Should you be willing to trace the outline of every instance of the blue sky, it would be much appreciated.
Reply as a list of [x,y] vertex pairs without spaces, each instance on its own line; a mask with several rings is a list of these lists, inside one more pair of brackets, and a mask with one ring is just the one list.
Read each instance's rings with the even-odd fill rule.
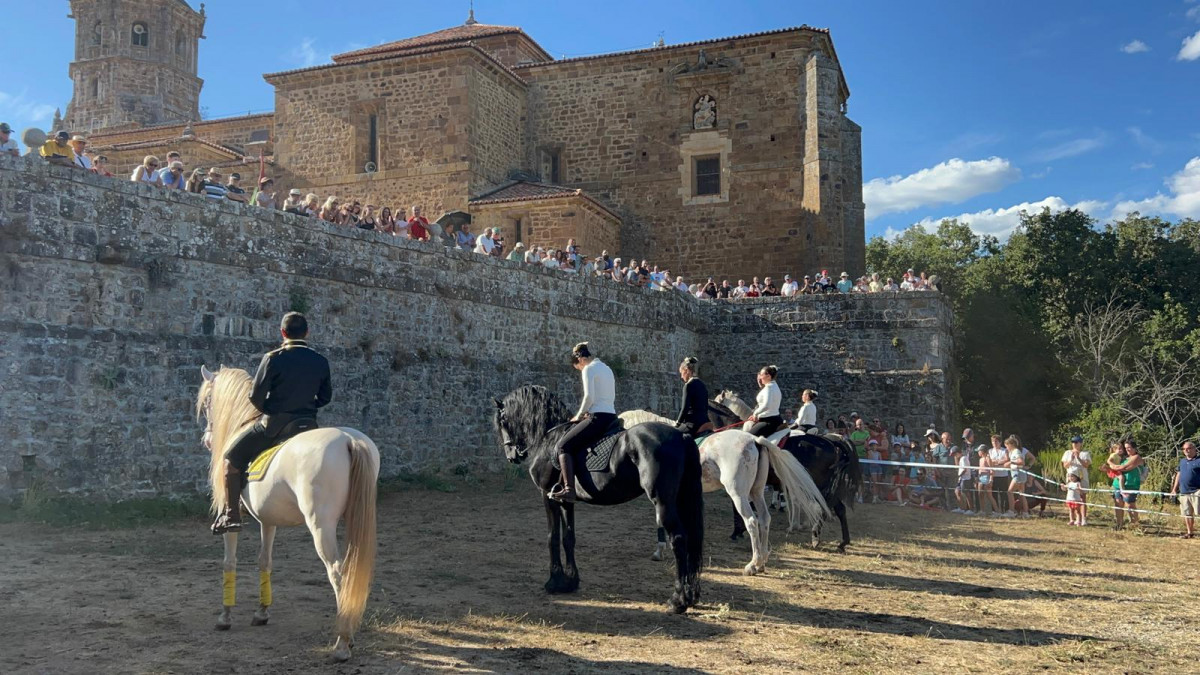
[[[669,44],[803,24],[830,28],[851,90],[849,113],[862,127],[869,237],[918,223],[963,214],[976,230],[1004,236],[1015,225],[1019,208],[1079,206],[1103,221],[1134,209],[1171,218],[1200,217],[1200,1],[1190,0],[889,1],[754,0],[745,2],[610,0],[604,3],[478,0],[475,11],[480,22],[520,26],[557,58],[646,47],[661,35]],[[211,118],[273,109],[273,93],[260,74],[326,62],[330,54],[441,29],[464,21],[468,1],[431,3],[329,0],[208,0],[207,39],[201,42],[200,76],[206,80],[201,102]],[[74,28],[66,0],[6,1],[7,40],[0,42],[0,60],[11,65],[0,83],[0,119],[18,128],[48,126],[54,107],[65,107],[71,91],[66,69],[72,57]]]

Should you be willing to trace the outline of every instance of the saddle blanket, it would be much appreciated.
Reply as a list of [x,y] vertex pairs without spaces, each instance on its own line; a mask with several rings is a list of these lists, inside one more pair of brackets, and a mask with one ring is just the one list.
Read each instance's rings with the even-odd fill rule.
[[280,443],[263,452],[252,461],[247,470],[247,482],[253,482],[262,480],[272,461],[284,443]]
[[607,472],[610,467],[610,460],[620,433],[624,429],[618,429],[617,432],[611,434],[604,437],[588,450],[585,462],[585,466],[589,472]]

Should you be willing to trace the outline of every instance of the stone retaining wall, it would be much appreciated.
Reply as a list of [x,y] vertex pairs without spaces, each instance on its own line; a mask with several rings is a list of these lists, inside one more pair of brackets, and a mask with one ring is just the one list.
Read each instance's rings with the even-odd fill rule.
[[[311,315],[313,345],[332,359],[336,391],[322,423],[359,427],[380,444],[384,474],[468,464],[495,468],[501,458],[490,431],[491,398],[525,382],[546,383],[572,402],[578,400],[578,376],[566,362],[571,344],[590,340],[619,375],[618,406],[674,414],[680,391],[675,366],[688,353],[708,358],[710,387],[736,386],[748,397],[759,361],[796,362],[835,401],[877,402],[889,415],[947,420],[953,410],[949,371],[949,313],[938,295],[747,302],[744,307],[700,302],[678,294],[644,290],[329,225],[310,219],[107,178],[23,159],[0,159],[0,497],[41,479],[56,489],[114,497],[203,491],[207,458],[193,414],[200,364],[254,368],[261,353],[278,344],[278,317],[293,308]],[[802,383],[787,374],[785,389]]]

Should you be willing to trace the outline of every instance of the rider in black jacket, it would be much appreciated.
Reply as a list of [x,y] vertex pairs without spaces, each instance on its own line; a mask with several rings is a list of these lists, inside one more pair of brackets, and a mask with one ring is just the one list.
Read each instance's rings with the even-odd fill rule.
[[317,427],[316,417],[318,409],[328,404],[333,396],[328,360],[310,348],[304,339],[308,332],[307,320],[301,313],[291,312],[282,317],[281,331],[284,341],[281,347],[264,355],[255,376],[250,398],[251,404],[264,414],[258,421],[247,427],[229,442],[225,455],[226,508],[212,525],[214,535],[241,529],[240,497],[244,482],[244,474],[250,463],[262,452],[303,431]]

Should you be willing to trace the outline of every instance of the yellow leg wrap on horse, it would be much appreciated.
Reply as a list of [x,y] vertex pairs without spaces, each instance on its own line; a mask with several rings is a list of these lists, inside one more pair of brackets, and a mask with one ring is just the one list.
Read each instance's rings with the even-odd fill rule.
[[227,607],[232,607],[235,605],[236,591],[236,571],[225,571],[223,574],[223,605]]
[[260,605],[264,607],[269,607],[272,603],[271,571],[260,571],[259,577],[260,585]]

